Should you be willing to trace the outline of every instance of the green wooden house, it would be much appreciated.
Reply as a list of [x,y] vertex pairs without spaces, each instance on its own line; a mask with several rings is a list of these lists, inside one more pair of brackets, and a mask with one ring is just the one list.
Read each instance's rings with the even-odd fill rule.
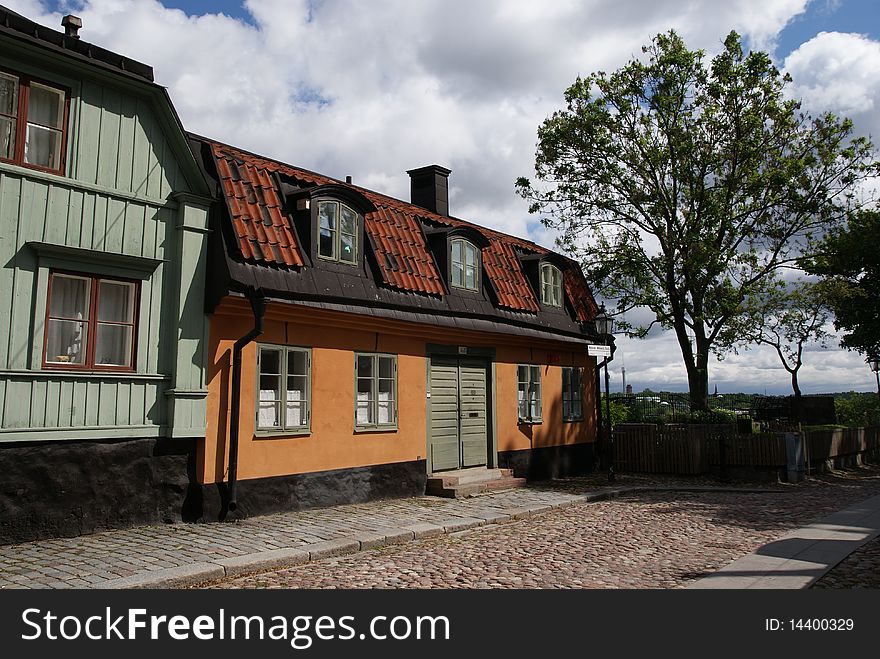
[[180,518],[189,487],[188,472],[196,441],[205,437],[206,320],[204,309],[205,263],[210,192],[165,89],[153,82],[152,68],[80,40],[78,18],[64,18],[65,33],[45,28],[0,6],[0,475],[0,543],[48,535],[81,533],[108,526]]

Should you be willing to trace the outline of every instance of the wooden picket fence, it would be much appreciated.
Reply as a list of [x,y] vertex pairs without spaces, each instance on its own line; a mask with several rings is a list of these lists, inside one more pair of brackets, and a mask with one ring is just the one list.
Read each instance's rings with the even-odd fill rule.
[[[614,428],[615,458],[615,469],[622,472],[693,475],[705,473],[721,465],[722,442],[726,468],[747,467],[761,469],[783,469],[787,465],[785,437],[784,433],[737,434],[735,425],[684,425],[620,424]],[[813,431],[806,433],[806,459],[812,463],[847,455],[868,454],[880,458],[880,427]]]
[[872,455],[876,457],[880,454],[880,427],[863,427],[828,430],[815,430],[807,433],[807,454],[809,462],[817,462],[845,455],[864,454]]

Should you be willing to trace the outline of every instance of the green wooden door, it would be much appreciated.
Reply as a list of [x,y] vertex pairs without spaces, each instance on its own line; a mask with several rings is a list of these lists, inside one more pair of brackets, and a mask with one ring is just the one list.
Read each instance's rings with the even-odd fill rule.
[[487,368],[481,361],[446,357],[435,357],[431,359],[430,380],[431,393],[430,406],[431,434],[431,468],[433,472],[487,464]]
[[461,359],[459,363],[458,375],[459,379],[459,431],[461,450],[461,467],[467,467],[486,465],[487,449],[486,367],[478,361]]

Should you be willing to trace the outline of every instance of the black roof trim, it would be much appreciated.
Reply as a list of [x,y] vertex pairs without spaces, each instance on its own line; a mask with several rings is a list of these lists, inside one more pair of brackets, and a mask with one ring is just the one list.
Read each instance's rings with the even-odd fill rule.
[[63,33],[39,24],[3,6],[0,6],[0,33],[37,44],[89,62],[129,77],[155,84],[152,67],[74,37],[68,37]]

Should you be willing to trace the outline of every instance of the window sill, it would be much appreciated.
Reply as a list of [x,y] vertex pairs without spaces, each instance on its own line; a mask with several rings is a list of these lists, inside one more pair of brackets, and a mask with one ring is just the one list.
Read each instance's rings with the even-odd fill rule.
[[585,421],[584,417],[569,417],[567,418],[563,418],[563,422],[566,423],[580,423]]
[[518,425],[540,425],[544,422],[542,418],[534,419],[524,419],[520,418],[518,421]]
[[278,430],[280,431],[259,430],[254,433],[254,440],[270,440],[275,439],[298,438],[307,437],[311,435],[311,428],[304,428],[297,430]]
[[387,425],[385,426],[355,426],[355,434],[387,433],[392,432],[398,432],[398,425]]

